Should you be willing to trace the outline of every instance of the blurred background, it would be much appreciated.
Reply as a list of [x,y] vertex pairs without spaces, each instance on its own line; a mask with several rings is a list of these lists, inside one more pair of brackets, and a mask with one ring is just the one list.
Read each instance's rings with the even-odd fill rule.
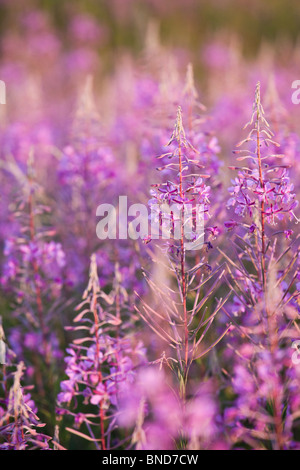
[[163,42],[169,45],[179,47],[185,47],[197,54],[200,48],[213,34],[222,30],[234,32],[239,36],[245,53],[251,55],[256,54],[263,40],[273,43],[279,40],[296,42],[298,37],[300,6],[298,0],[290,0],[286,2],[279,0],[254,0],[250,2],[243,0],[163,0],[78,0],[74,1],[64,0],[1,0],[0,18],[2,35],[8,28],[18,28],[19,15],[24,15],[33,8],[37,8],[46,13],[52,25],[64,41],[65,48],[69,41],[68,32],[74,15],[88,15],[95,19],[103,29],[103,37],[98,49],[110,54],[121,48],[127,48],[136,53],[141,52],[149,19],[159,20],[161,24],[161,35]]
[[[214,104],[219,92],[209,93],[208,81],[213,81],[210,75],[214,70],[214,79],[225,81],[230,77],[230,86],[236,86],[234,79],[241,81],[246,58],[251,69],[245,71],[249,75],[259,63],[259,78],[269,77],[271,68],[279,63],[291,70],[296,64],[299,56],[298,49],[300,6],[298,0],[291,0],[287,3],[280,0],[254,0],[250,2],[243,0],[163,0],[75,0],[0,0],[0,78],[9,82],[8,91],[11,96],[9,102],[14,103],[5,110],[11,117],[15,108],[15,100],[19,101],[18,114],[22,108],[19,97],[14,85],[23,84],[22,97],[26,97],[29,78],[29,94],[33,95],[38,81],[42,85],[39,95],[47,90],[48,97],[52,90],[61,104],[55,103],[57,113],[62,114],[56,106],[63,108],[66,98],[73,95],[88,74],[92,74],[106,94],[105,78],[110,77],[132,59],[145,60],[142,64],[149,71],[149,60],[153,69],[166,70],[168,75],[167,62],[173,61],[173,79],[176,66],[184,74],[188,61],[193,63],[196,78],[206,95],[205,104]],[[290,83],[287,83],[281,93],[290,95]],[[164,49],[164,61],[160,60]],[[28,115],[28,108],[23,112]]]

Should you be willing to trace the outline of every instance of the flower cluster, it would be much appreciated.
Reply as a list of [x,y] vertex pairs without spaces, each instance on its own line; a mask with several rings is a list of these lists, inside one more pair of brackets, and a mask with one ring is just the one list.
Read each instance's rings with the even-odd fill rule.
[[[26,393],[21,384],[21,380],[24,372],[24,365],[21,361],[17,366],[14,372],[2,374],[1,380],[0,417],[0,450],[32,450],[37,449],[50,450],[49,442],[52,438],[39,432],[41,428],[46,425],[39,422],[37,415],[37,410],[34,402],[31,397],[30,393]],[[13,382],[9,390],[7,389],[11,375]]]
[[[232,181],[232,185],[229,189],[231,196],[227,204],[228,207],[235,207],[235,213],[242,217],[248,216],[252,220],[256,220],[256,212],[262,204],[266,222],[272,225],[276,224],[276,220],[283,220],[286,215],[296,218],[294,211],[298,205],[296,198],[295,189],[293,184],[290,180],[287,169],[287,165],[274,163],[270,160],[280,159],[284,156],[278,153],[274,154],[269,154],[269,150],[270,146],[280,146],[272,140],[274,134],[272,132],[269,125],[264,116],[264,110],[260,100],[260,83],[258,83],[256,90],[255,101],[253,105],[253,113],[250,121],[245,127],[251,126],[254,122],[254,126],[250,131],[245,139],[238,144],[239,147],[247,143],[249,148],[244,150],[235,150],[234,153],[240,155],[237,159],[239,161],[245,161],[245,166],[240,168],[233,167],[238,170],[238,176]],[[255,223],[250,229],[255,230]]]
[[[101,291],[97,271],[96,256],[92,255],[91,260],[89,283],[83,295],[83,300],[76,309],[80,311],[74,319],[75,326],[70,328],[76,332],[83,332],[86,336],[82,335],[76,338],[67,350],[68,355],[65,359],[67,380],[61,381],[61,391],[58,396],[58,405],[66,404],[68,408],[59,408],[57,412],[61,415],[68,413],[73,417],[75,429],[68,429],[73,432],[85,425],[89,440],[93,441],[97,449],[100,441],[102,450],[111,447],[111,436],[116,426],[116,418],[120,390],[125,384],[132,384],[134,380],[134,370],[137,366],[145,361],[145,351],[142,342],[131,336],[128,329],[132,324],[133,319],[128,316],[130,309],[126,292],[122,285],[120,274],[116,265],[115,284],[112,292],[108,295]],[[88,410],[76,411],[81,400]],[[94,405],[94,409],[89,410],[89,405]],[[99,428],[100,437],[97,438]],[[85,434],[79,433],[84,438]]]
[[[226,442],[222,440],[218,423],[218,411],[213,396],[213,384],[208,382],[195,391],[194,396],[184,406],[180,398],[172,387],[163,371],[154,366],[145,369],[141,369],[136,379],[134,389],[127,386],[123,387],[120,399],[120,413],[118,417],[119,426],[129,429],[133,429],[132,440],[131,444],[140,450],[150,450],[154,448],[161,450],[170,450],[174,448],[174,442],[178,443],[179,449],[185,441],[187,449],[226,449]],[[156,384],[154,389],[152,383]]]
[[[238,210],[243,214],[246,207],[251,225],[246,226],[246,232],[237,235],[234,242],[237,255],[236,261],[227,257],[230,267],[230,282],[235,292],[234,301],[225,312],[227,317],[234,316],[237,329],[233,334],[231,345],[233,365],[231,387],[237,398],[232,406],[225,410],[225,423],[229,428],[232,441],[235,446],[245,444],[251,448],[292,449],[299,448],[299,444],[294,437],[297,404],[294,397],[300,391],[297,383],[298,367],[292,360],[292,344],[299,333],[297,300],[300,294],[297,283],[299,253],[291,251],[291,244],[281,248],[292,236],[292,231],[283,230],[266,232],[266,222],[273,223],[275,210],[278,218],[283,218],[286,212],[292,215],[296,204],[285,169],[270,164],[268,156],[262,157],[260,141],[262,134],[265,145],[270,140],[271,130],[266,131],[260,127],[260,123],[266,124],[260,99],[260,85],[257,84],[252,120],[256,118],[254,129],[248,140],[255,134],[256,146],[252,156],[245,156],[257,165],[255,170],[244,169],[241,177],[242,189],[236,191],[235,202]],[[253,203],[247,206],[241,201],[240,194],[245,195],[244,202],[253,199]],[[277,176],[273,179],[268,179],[266,175],[274,171]],[[232,228],[233,224],[227,223],[227,228]],[[243,336],[237,337],[237,330]],[[253,179],[254,171],[257,176]]]

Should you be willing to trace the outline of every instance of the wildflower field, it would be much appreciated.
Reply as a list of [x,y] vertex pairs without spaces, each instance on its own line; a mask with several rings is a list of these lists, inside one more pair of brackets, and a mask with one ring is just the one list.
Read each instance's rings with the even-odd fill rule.
[[182,0],[60,0],[0,0],[0,450],[198,451],[203,450],[300,450],[300,182],[300,5],[298,0],[284,1]]

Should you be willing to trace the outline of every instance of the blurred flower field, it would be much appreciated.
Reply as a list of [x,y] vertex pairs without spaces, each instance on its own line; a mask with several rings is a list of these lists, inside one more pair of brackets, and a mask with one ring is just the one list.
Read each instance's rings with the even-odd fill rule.
[[[0,450],[300,450],[300,264],[299,246],[300,148],[299,59],[299,2],[292,0],[288,7],[280,1],[186,0],[120,0],[100,1],[0,0],[0,211]],[[99,236],[99,208],[116,207],[116,220],[129,219],[125,230],[117,226],[116,237]],[[162,238],[145,232],[130,211],[136,205],[146,207]],[[199,206],[203,213],[203,239],[198,246],[195,234],[187,245],[185,228],[188,224],[195,229]],[[129,209],[120,205],[120,198],[125,196]]]

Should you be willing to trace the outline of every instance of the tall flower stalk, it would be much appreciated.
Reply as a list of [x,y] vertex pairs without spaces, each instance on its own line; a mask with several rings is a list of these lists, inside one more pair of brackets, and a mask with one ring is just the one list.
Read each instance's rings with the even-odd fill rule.
[[[230,293],[217,301],[213,309],[209,311],[207,305],[225,273],[225,266],[219,266],[213,270],[207,263],[207,250],[212,247],[210,240],[215,238],[217,231],[208,227],[204,229],[206,237],[204,242],[204,233],[191,230],[199,222],[197,210],[201,207],[203,220],[209,219],[209,193],[210,189],[203,181],[210,176],[199,173],[202,168],[199,153],[187,139],[183,125],[181,108],[179,106],[174,130],[168,143],[169,151],[157,158],[170,161],[157,169],[167,172],[167,182],[152,185],[150,205],[152,221],[156,222],[165,238],[169,238],[166,244],[168,269],[171,275],[175,280],[176,289],[166,286],[158,286],[145,274],[146,278],[161,305],[157,310],[140,298],[142,307],[136,307],[140,314],[163,341],[177,352],[171,358],[163,357],[161,362],[166,362],[175,372],[179,379],[182,398],[186,399],[189,373],[191,366],[213,348],[224,337],[230,326],[229,324],[214,342],[205,348],[202,342],[219,311],[226,302]],[[194,249],[200,249],[200,259],[196,266],[188,267],[186,251],[187,228],[189,226],[189,237],[195,242]],[[203,286],[211,281],[214,281],[205,294],[201,295]],[[173,173],[177,176],[171,181]],[[166,211],[166,206],[170,207],[170,211]],[[194,168],[199,170],[196,174]]]
[[[67,414],[73,418],[75,427],[67,427],[68,431],[94,444],[97,449],[105,450],[115,446],[114,433],[117,427],[118,403],[120,390],[126,383],[131,383],[134,377],[134,369],[140,364],[144,362],[145,351],[141,342],[136,340],[129,332],[129,328],[134,320],[134,315],[130,317],[131,311],[126,291],[122,286],[120,274],[116,265],[116,279],[113,289],[109,295],[100,289],[97,267],[96,255],[92,255],[91,260],[89,282],[82,299],[76,310],[80,312],[74,319],[75,326],[67,329],[77,332],[82,332],[86,335],[77,337],[67,350],[68,355],[65,360],[67,365],[66,372],[68,379],[61,383],[61,391],[58,397],[58,414],[63,415]],[[81,402],[85,408],[77,410]]]
[[[57,364],[61,356],[59,342],[54,327],[59,323],[55,313],[59,313],[59,303],[63,285],[65,257],[61,244],[54,241],[55,231],[49,224],[49,216],[50,208],[44,202],[44,195],[41,187],[35,179],[33,157],[32,153],[28,162],[27,173],[23,174],[20,170],[14,169],[22,184],[21,193],[17,197],[13,215],[16,225],[14,233],[7,240],[4,248],[5,260],[1,281],[3,287],[6,291],[12,304],[12,327],[8,333],[9,341],[19,361],[24,361],[28,369],[34,377],[38,387],[39,395],[34,398],[39,402],[47,393],[53,393],[54,381],[54,374],[57,370]],[[50,410],[45,410],[48,419]]]
[[41,423],[37,415],[37,410],[34,402],[31,397],[29,391],[22,387],[21,383],[25,368],[24,363],[21,362],[15,366],[13,362],[13,354],[9,350],[6,356],[7,363],[1,365],[0,374],[0,450],[33,450],[37,449],[50,450],[50,445],[51,437],[40,432],[40,428],[44,428],[45,424]]
[[[236,312],[243,313],[241,328],[243,334],[249,341],[249,347],[245,356],[236,348],[238,360],[234,371],[233,384],[238,396],[248,384],[248,393],[239,397],[241,415],[252,422],[253,428],[245,426],[240,438],[253,446],[253,436],[270,441],[274,449],[283,449],[289,446],[292,418],[284,419],[284,409],[288,404],[288,396],[290,384],[286,367],[288,352],[288,344],[297,332],[297,314],[293,303],[297,292],[296,284],[298,273],[296,266],[299,251],[293,252],[291,245],[280,254],[279,238],[291,238],[293,232],[278,228],[272,231],[269,227],[283,223],[285,218],[296,219],[294,211],[297,206],[296,198],[287,171],[287,165],[274,164],[274,159],[282,159],[282,154],[269,154],[269,148],[280,145],[273,141],[273,135],[265,118],[260,96],[260,83],[256,88],[252,117],[247,126],[254,124],[248,135],[238,146],[249,144],[249,148],[235,151],[238,155],[238,161],[247,161],[247,166],[233,168],[240,172],[229,190],[232,194],[228,207],[235,207],[235,213],[247,220],[243,222],[226,222],[227,228],[240,227],[240,232],[236,236],[233,244],[236,257],[225,256],[231,266],[231,284],[235,293],[235,301],[239,306]],[[253,402],[255,389],[258,395],[257,404]],[[260,396],[259,387],[265,390],[265,397]],[[224,307],[225,315],[230,316]],[[245,364],[240,363],[243,356]]]

